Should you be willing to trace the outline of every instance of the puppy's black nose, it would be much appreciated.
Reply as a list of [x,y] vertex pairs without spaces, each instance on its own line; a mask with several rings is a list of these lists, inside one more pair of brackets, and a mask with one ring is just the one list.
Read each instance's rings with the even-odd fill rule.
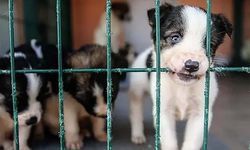
[[31,125],[36,124],[38,120],[36,116],[32,116],[29,120],[26,120],[26,125]]
[[190,59],[186,61],[185,64],[185,70],[191,73],[194,72],[198,71],[199,69],[199,62],[195,61],[193,61]]

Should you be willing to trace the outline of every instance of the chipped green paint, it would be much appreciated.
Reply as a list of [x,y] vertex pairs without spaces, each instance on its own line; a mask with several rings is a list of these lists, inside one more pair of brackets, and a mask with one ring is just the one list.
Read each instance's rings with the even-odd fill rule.
[[[241,72],[250,73],[250,67],[213,67],[215,68],[210,68],[210,71],[213,72]],[[66,73],[81,73],[86,72],[90,73],[107,72],[107,69],[101,68],[82,68],[78,69],[63,69],[63,72]],[[156,72],[156,68],[112,68],[111,71],[114,72]],[[19,73],[57,73],[58,71],[58,69],[31,69],[33,70],[28,69],[26,70],[17,70],[14,72]],[[0,74],[10,74],[11,72],[11,70],[0,70]],[[160,72],[167,72],[171,71],[170,69],[166,68],[160,68]]]
[[57,24],[57,39],[58,57],[58,86],[59,90],[58,94],[59,98],[59,118],[60,134],[59,132],[60,140],[60,149],[63,150],[65,149],[65,137],[64,120],[64,104],[63,79],[63,75],[62,58],[62,23],[61,8],[62,0],[57,0],[56,2],[56,6]]
[[111,65],[111,2],[112,4],[111,0],[106,0],[106,30],[107,48],[107,150],[112,150],[112,77],[111,72],[112,74]]
[[14,142],[16,150],[19,150],[19,139],[18,116],[17,100],[16,97],[16,86],[15,67],[14,50],[14,2],[13,0],[9,0],[9,29],[10,47],[10,57],[11,71],[10,69],[11,75],[12,93],[13,110],[14,128]]
[[155,13],[156,23],[156,41],[155,45],[156,53],[156,101],[155,103],[156,111],[154,115],[155,115],[155,150],[160,150],[160,79],[161,75],[160,60],[160,0],[155,0],[155,5],[156,9]]
[[[209,115],[209,100],[210,82],[210,73],[209,69],[206,73],[205,89],[204,93],[205,97],[204,116],[204,126],[203,143],[203,150],[207,150],[208,136],[208,131],[209,127],[208,123]],[[205,39],[207,39],[206,43],[207,41],[206,53],[210,64],[211,53],[210,48],[211,50],[211,0],[207,0],[207,38]]]

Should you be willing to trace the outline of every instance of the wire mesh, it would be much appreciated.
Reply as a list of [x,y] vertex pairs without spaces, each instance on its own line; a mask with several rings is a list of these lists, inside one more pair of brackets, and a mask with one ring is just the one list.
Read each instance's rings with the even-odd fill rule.
[[156,51],[156,102],[155,107],[156,111],[154,115],[155,115],[155,150],[160,150],[160,80],[161,76],[160,63],[160,0],[155,0],[155,5],[156,9],[155,13],[156,25],[156,41],[155,45]]
[[112,150],[112,84],[111,59],[111,0],[107,0],[106,3],[106,29],[107,47],[107,150]]
[[14,50],[14,4],[13,0],[9,0],[9,29],[10,47],[10,59],[11,69],[10,71],[11,75],[12,93],[13,110],[14,128],[14,142],[16,150],[19,150],[19,133],[18,116],[17,100],[16,95],[16,85],[15,68]]
[[[57,0],[56,3],[57,25],[57,35],[58,57],[58,69],[49,69],[17,70],[15,69],[14,48],[14,0],[9,0],[9,26],[10,48],[10,56],[11,70],[0,70],[0,74],[11,74],[12,92],[14,128],[14,140],[16,150],[19,150],[18,118],[17,106],[16,91],[16,84],[15,73],[58,73],[59,99],[59,105],[60,143],[60,149],[63,150],[65,149],[65,137],[64,124],[63,101],[63,73],[67,73],[98,72],[107,72],[107,139],[107,149],[112,150],[112,105],[111,101],[112,89],[112,72],[156,72],[156,113],[155,148],[156,150],[160,150],[160,76],[161,72],[167,72],[172,70],[165,68],[160,68],[160,4],[160,0],[155,0],[155,4],[156,10],[155,14],[156,20],[156,54],[157,59],[156,64],[156,68],[111,68],[111,4],[111,0],[106,0],[106,23],[107,53],[107,69],[99,68],[92,68],[88,69],[84,68],[78,69],[63,69],[62,64],[62,32],[61,30],[62,22],[61,8],[62,0]],[[204,131],[203,150],[207,150],[208,132],[209,94],[209,90],[210,72],[243,72],[250,73],[250,67],[212,67],[207,71],[206,76],[206,81],[204,95],[205,93],[204,118]],[[206,0],[207,4],[207,49],[207,55],[210,59],[211,27],[211,0]]]
[[59,104],[59,120],[60,134],[59,132],[60,140],[60,149],[63,150],[65,149],[65,137],[64,120],[64,100],[63,83],[63,79],[62,54],[62,23],[61,6],[62,2],[61,0],[57,0],[56,3],[57,24],[57,39],[58,57],[58,84],[59,92],[58,90]]
[[[210,72],[209,69],[206,73],[205,88],[204,94],[205,98],[204,113],[204,124],[203,141],[203,150],[207,150],[208,136],[209,124],[208,126],[209,120],[209,101],[210,83]],[[211,61],[211,50],[210,52],[211,46],[211,1],[209,0],[207,0],[207,28],[206,47],[206,54],[208,58],[209,65]]]

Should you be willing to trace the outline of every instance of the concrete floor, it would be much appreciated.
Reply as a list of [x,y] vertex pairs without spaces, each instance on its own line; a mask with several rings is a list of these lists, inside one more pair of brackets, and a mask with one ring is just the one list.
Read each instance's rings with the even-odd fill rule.
[[225,144],[232,150],[245,150],[250,149],[250,74],[243,74],[237,73],[239,74],[225,74],[225,76],[220,76],[218,79],[219,83],[220,93],[218,99],[215,104],[214,109],[214,119],[212,124],[211,133],[215,135]]
[[[250,143],[250,75],[242,74],[225,74],[218,77],[220,91],[217,102],[215,103],[214,110],[214,119],[211,127],[211,131],[209,137],[209,150],[246,150]],[[115,110],[113,114],[113,150],[152,150],[154,145],[154,129],[152,124],[151,105],[149,98],[146,102],[145,117],[145,128],[147,139],[148,139],[146,144],[138,146],[131,143],[130,140],[130,125],[128,115],[128,104],[127,97],[126,88],[122,88],[118,99],[116,105]],[[36,145],[34,149],[37,150],[52,150],[59,149],[59,144],[57,139],[50,139],[46,138],[48,139],[42,143]],[[84,150],[101,150],[106,149],[106,143],[99,143],[92,139],[86,139],[84,143],[85,143]],[[182,134],[184,129],[185,123],[177,123],[177,128],[179,140],[180,142],[182,139]]]

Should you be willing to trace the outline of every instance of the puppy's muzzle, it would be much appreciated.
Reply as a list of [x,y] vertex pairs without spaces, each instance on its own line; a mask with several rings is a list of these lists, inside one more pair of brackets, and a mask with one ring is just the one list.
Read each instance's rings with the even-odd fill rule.
[[190,59],[186,61],[184,65],[184,69],[188,72],[191,73],[195,72],[199,70],[199,62],[198,61],[194,61]]
[[30,119],[26,120],[26,125],[29,125],[27,126],[32,125],[33,125],[37,123],[38,122],[38,118],[36,116],[32,116]]

